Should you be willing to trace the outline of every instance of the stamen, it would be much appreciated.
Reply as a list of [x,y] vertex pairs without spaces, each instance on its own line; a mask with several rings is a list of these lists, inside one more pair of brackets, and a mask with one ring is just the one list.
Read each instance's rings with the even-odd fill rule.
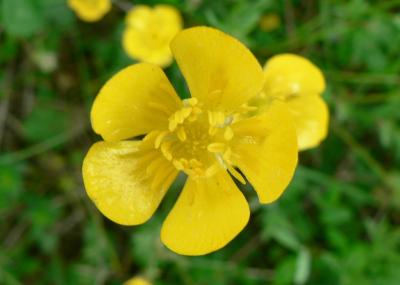
[[221,126],[223,125],[225,120],[225,116],[223,112],[216,112],[215,115],[216,124],[217,126]]
[[194,97],[186,99],[183,100],[184,107],[185,106],[192,106],[192,107],[198,104],[198,99]]
[[172,160],[173,156],[171,152],[172,141],[171,143],[171,141],[166,141],[161,144],[161,150],[163,154],[167,160]]
[[177,135],[180,141],[184,142],[186,140],[187,136],[185,132],[184,127],[179,127],[177,131]]
[[221,153],[225,150],[226,146],[225,143],[212,143],[207,146],[207,150],[212,153]]
[[210,126],[215,126],[216,124],[215,116],[214,114],[216,113],[209,111],[208,112],[208,118]]
[[215,163],[206,169],[205,174],[206,177],[210,177],[217,173],[221,168],[220,164],[218,163],[220,162],[215,162]]
[[232,139],[234,135],[232,128],[228,126],[229,127],[226,127],[224,134],[224,139],[228,141]]
[[224,153],[222,157],[224,161],[229,162],[227,163],[231,163],[230,160],[231,160],[232,152],[231,148],[229,146]]
[[176,159],[175,158],[172,162],[175,167],[179,170],[184,170],[184,167],[182,163]]
[[[201,106],[196,98],[184,99],[182,108],[169,116],[168,131],[156,132],[151,141],[154,145],[156,149],[160,149],[166,159],[172,162],[176,169],[184,171],[188,175],[196,177],[208,177],[213,175],[222,169],[228,171],[238,180],[245,185],[246,182],[242,175],[232,167],[231,157],[232,151],[228,143],[234,136],[234,132],[231,125],[238,116],[243,116],[240,112],[231,113],[226,115],[223,111],[211,111],[203,112]],[[156,165],[151,164],[146,168],[148,172],[152,172],[156,170]],[[216,94],[222,92],[221,90],[216,90],[212,92]]]
[[169,120],[169,129],[171,132],[175,130],[178,124],[179,123],[175,120],[174,116],[170,116],[172,117]]
[[156,149],[158,149],[160,147],[161,143],[165,137],[169,132],[168,131],[164,131],[162,132],[157,136],[155,140],[155,144],[154,144]]

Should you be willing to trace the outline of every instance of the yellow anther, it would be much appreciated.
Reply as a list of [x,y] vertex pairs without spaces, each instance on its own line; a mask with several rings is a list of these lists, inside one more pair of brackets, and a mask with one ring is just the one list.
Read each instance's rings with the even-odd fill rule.
[[169,120],[169,129],[171,132],[175,130],[178,124],[178,123],[174,118],[174,116],[171,116]]
[[174,119],[180,124],[182,124],[183,123],[185,118],[184,115],[184,109],[182,109],[178,111],[174,114]]
[[161,144],[161,151],[167,160],[172,160],[173,156],[172,157],[171,150],[172,142],[170,141],[166,141]]
[[216,124],[215,113],[211,111],[208,111],[208,118],[210,126],[215,126]]
[[216,124],[217,125],[219,126],[224,124],[225,120],[225,116],[223,112],[215,112],[215,116]]
[[177,131],[177,135],[180,141],[182,141],[182,142],[186,140],[187,136],[185,131],[184,128],[185,127],[179,127]]
[[183,102],[184,106],[192,106],[192,107],[196,105],[197,105],[198,101],[198,99],[196,98],[190,98],[188,99],[184,99]]
[[156,137],[154,145],[157,150],[160,146],[163,140],[168,133],[168,131],[164,131],[160,133],[158,133],[160,134]]
[[175,159],[175,160],[172,161],[173,165],[179,170],[183,170],[184,168],[183,164],[179,161]]
[[232,139],[234,135],[232,128],[228,126],[228,127],[225,128],[224,135],[224,139],[228,141]]
[[227,146],[223,143],[212,143],[207,146],[207,150],[212,153],[217,153],[224,152],[226,147]]
[[224,153],[222,159],[223,157],[223,160],[228,162],[229,163],[230,163],[230,159],[232,155],[232,151],[230,147],[228,147]]
[[192,109],[194,108],[191,107],[186,107],[181,110],[182,114],[185,119],[192,113]]
[[205,176],[209,177],[212,176],[218,172],[221,168],[220,164],[217,162],[214,163],[214,164],[207,168],[205,172]]
[[234,168],[230,165],[228,165],[228,170],[233,177],[234,177],[240,182],[244,185],[245,183],[246,185],[246,182],[243,176]]
[[193,110],[192,112],[197,115],[202,113],[202,109],[198,107],[193,107],[192,111]]

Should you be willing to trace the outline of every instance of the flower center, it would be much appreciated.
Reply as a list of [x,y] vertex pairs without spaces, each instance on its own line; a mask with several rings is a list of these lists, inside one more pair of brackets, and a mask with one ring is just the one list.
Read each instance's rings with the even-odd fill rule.
[[240,174],[231,166],[230,160],[232,153],[230,146],[230,142],[234,136],[233,130],[230,126],[234,120],[234,115],[230,115],[226,116],[223,112],[204,110],[196,98],[183,100],[183,107],[169,117],[169,126],[167,131],[163,131],[159,133],[155,140],[155,147],[160,150],[167,160],[171,161],[174,166],[178,169],[193,177],[208,177],[213,175],[222,167],[228,170],[241,181],[244,181]]

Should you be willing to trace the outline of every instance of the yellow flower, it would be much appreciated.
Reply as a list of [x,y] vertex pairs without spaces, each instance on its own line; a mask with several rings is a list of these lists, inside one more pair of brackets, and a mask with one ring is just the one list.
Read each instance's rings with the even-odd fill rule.
[[[182,31],[172,40],[171,49],[191,91],[191,99],[180,100],[164,73],[159,67],[146,63],[135,64],[122,70],[109,80],[101,90],[92,106],[91,119],[93,128],[105,141],[94,143],[83,162],[83,175],[86,191],[101,212],[112,221],[125,225],[136,225],[146,222],[153,214],[168,189],[181,170],[189,176],[178,200],[162,226],[161,239],[166,246],[177,253],[187,255],[202,255],[216,250],[224,246],[244,228],[249,218],[249,207],[243,195],[233,181],[229,173],[239,181],[245,183],[244,175],[254,187],[262,203],[271,203],[280,196],[292,178],[297,162],[297,147],[295,130],[285,104],[275,101],[261,114],[252,117],[248,114],[255,111],[245,103],[261,91],[263,84],[263,69],[248,49],[235,39],[217,30],[205,27],[197,27]],[[145,135],[144,139],[130,140],[140,135]]]
[[123,285],[151,285],[151,283],[142,277],[138,276],[134,277],[125,282]]
[[110,11],[111,7],[111,0],[68,0],[67,2],[70,7],[77,15],[82,21],[92,22],[100,20],[104,15]]
[[153,8],[142,5],[136,5],[128,14],[126,20],[126,27],[123,36],[123,46],[127,54],[132,58],[141,61],[155,64],[164,67],[169,65],[172,61],[172,54],[169,47],[170,42],[178,32],[182,30],[182,19],[178,10],[172,6],[164,5],[158,5]]
[[325,80],[323,74],[315,65],[305,58],[291,54],[281,54],[273,57],[267,62],[264,68],[265,82],[262,94],[260,101],[267,102],[272,99],[278,99],[285,102],[293,116],[297,133],[299,150],[305,150],[317,146],[327,136],[329,116],[328,107],[320,95],[325,89]]

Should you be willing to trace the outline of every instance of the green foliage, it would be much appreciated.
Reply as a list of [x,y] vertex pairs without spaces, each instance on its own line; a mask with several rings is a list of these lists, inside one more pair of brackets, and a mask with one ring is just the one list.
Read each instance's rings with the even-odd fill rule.
[[[90,128],[90,106],[99,89],[112,74],[134,62],[125,55],[120,42],[125,12],[121,9],[128,1],[116,0],[113,10],[100,22],[85,23],[77,19],[64,0],[0,0],[0,285],[31,284],[120,284],[134,275],[144,275],[158,285],[180,284],[247,285],[275,284],[348,285],[398,285],[400,278],[400,95],[400,34],[399,1],[335,0],[236,1],[232,0],[172,0],[130,1],[134,3],[168,3],[180,8],[187,27],[197,25],[211,25],[234,35],[247,44],[262,64],[274,54],[288,52],[300,54],[313,60],[324,71],[328,86],[324,96],[330,106],[331,120],[329,136],[318,148],[301,153],[299,166],[292,182],[282,198],[270,205],[260,205],[250,186],[242,187],[252,207],[252,218],[244,231],[224,249],[203,257],[188,257],[176,255],[163,246],[158,237],[162,223],[175,201],[184,182],[181,176],[171,189],[157,212],[148,223],[135,227],[120,226],[109,221],[98,212],[85,194],[81,176],[81,162],[89,146],[99,139]],[[190,96],[184,80],[175,62],[165,71],[182,98]],[[264,32],[258,24],[262,16],[273,13],[281,18],[281,26],[270,32]]]
[[43,27],[44,23],[43,15],[38,4],[39,3],[35,1],[13,0],[2,0],[2,21],[5,29],[12,35],[25,37],[33,34]]

